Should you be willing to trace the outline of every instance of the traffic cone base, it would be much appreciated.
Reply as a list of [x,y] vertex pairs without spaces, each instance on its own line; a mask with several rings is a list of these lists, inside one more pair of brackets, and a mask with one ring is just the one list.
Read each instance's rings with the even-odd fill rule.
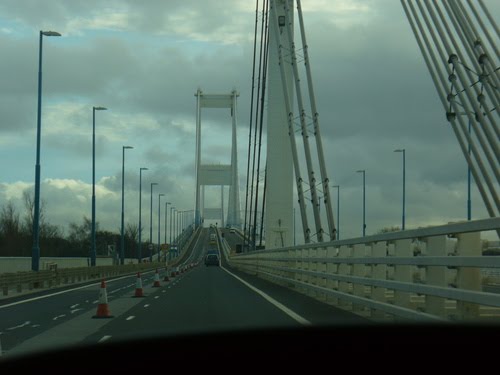
[[111,318],[115,317],[111,315],[108,304],[107,303],[105,304],[98,304],[97,312],[95,316],[92,317],[98,319],[104,319]]

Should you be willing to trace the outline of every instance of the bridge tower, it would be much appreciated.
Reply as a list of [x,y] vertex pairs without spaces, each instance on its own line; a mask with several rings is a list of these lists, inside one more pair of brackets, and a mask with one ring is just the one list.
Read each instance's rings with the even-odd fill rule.
[[[196,98],[196,164],[195,223],[197,227],[202,224],[204,219],[219,219],[223,227],[224,222],[231,227],[241,228],[239,189],[237,162],[237,135],[236,130],[237,108],[237,97],[240,95],[234,90],[229,94],[204,94],[199,88],[195,94]],[[228,165],[201,164],[201,108],[230,108],[232,123],[232,136],[231,163]],[[205,194],[204,187],[208,185],[217,186],[221,186],[221,208],[211,208],[205,209],[204,198]],[[224,219],[223,186],[230,186],[228,202],[228,213],[226,221]]]
[[[304,237],[306,243],[313,241],[321,242],[335,240],[336,232],[329,190],[329,180],[327,176],[319,125],[319,117],[316,107],[300,0],[269,0],[269,47],[267,81],[268,98],[267,121],[267,161],[265,215],[266,249],[293,245],[293,179],[295,178]],[[294,2],[296,2],[302,48],[296,52],[294,37]],[[303,62],[305,67],[307,88],[303,93],[298,67],[299,62]],[[300,151],[296,145],[300,134],[304,148]],[[308,217],[312,213],[314,220],[314,227],[310,227]],[[301,169],[305,163],[307,177],[302,178]],[[325,215],[328,225],[327,230],[322,226]],[[299,151],[306,162],[299,162]],[[320,215],[320,206],[323,202],[325,208]],[[319,168],[320,176],[315,175],[315,168]],[[309,138],[315,139],[315,144],[311,145]],[[293,113],[296,104],[297,114]],[[301,55],[301,61],[296,56]]]

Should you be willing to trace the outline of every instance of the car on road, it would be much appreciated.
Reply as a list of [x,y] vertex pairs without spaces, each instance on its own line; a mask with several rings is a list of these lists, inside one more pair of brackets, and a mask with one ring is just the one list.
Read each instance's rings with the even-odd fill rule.
[[212,265],[219,266],[220,264],[220,260],[218,254],[216,254],[210,253],[212,254],[207,254],[205,258],[205,265],[207,266]]

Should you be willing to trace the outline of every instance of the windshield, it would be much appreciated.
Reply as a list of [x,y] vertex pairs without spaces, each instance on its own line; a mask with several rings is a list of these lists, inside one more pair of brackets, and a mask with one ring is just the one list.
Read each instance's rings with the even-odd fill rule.
[[243,330],[257,328],[360,325],[366,323],[500,321],[499,167],[498,162],[498,27],[500,2],[490,0],[428,6],[418,1],[177,1],[48,1],[2,0],[0,6],[0,353],[6,356],[83,343],[94,344],[127,338]]

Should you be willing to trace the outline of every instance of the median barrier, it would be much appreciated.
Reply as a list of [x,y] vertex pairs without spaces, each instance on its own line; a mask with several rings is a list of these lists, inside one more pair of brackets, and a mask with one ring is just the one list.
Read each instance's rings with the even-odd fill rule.
[[66,285],[80,283],[93,280],[113,277],[158,268],[160,265],[156,263],[147,263],[131,264],[112,266],[79,267],[71,268],[54,268],[50,270],[30,271],[0,274],[0,288],[2,297],[9,297],[9,295],[22,294],[44,289]]

